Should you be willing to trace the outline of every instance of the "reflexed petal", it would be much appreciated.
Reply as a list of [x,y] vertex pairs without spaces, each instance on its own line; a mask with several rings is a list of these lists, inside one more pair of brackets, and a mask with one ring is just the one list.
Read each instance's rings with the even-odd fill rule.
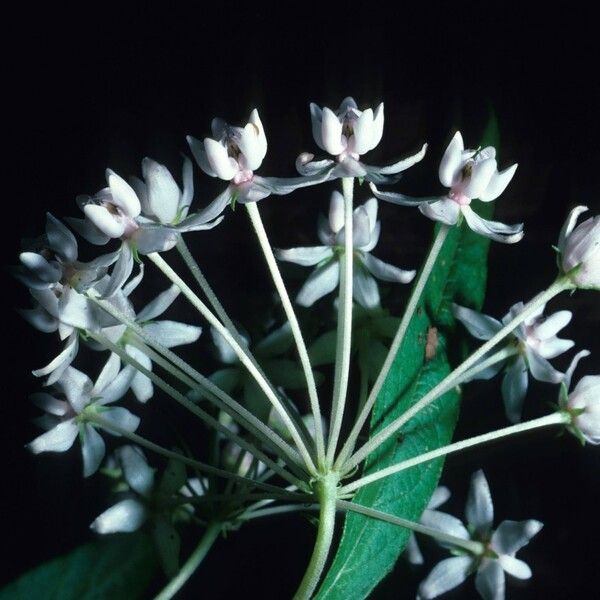
[[342,142],[342,133],[343,125],[339,118],[328,108],[324,106],[322,113],[322,140],[324,149],[330,154],[336,156],[340,154],[345,150],[345,146]]
[[331,159],[322,159],[315,161],[314,159],[314,155],[310,153],[302,153],[296,159],[295,164],[297,171],[304,176],[319,176],[325,173],[329,173],[336,163]]
[[129,297],[134,290],[138,287],[142,280],[144,275],[144,264],[139,262],[138,269],[138,274],[134,277],[122,288],[122,292],[124,296]]
[[50,374],[50,378],[46,381],[46,385],[51,385],[58,380],[73,361],[78,353],[79,345],[79,336],[76,332],[70,338],[62,352],[43,368],[32,371],[32,374],[37,377],[42,377]]
[[437,202],[446,198],[438,196],[434,197],[415,198],[407,196],[403,194],[391,192],[383,192],[377,189],[374,183],[370,183],[370,188],[376,198],[398,205],[409,206],[420,206],[420,204]]
[[581,359],[586,357],[590,355],[590,352],[587,350],[582,350],[575,355],[572,360],[571,363],[566,372],[563,380],[568,390],[571,384],[572,377],[578,363]]
[[353,122],[354,152],[360,155],[367,152],[373,148],[372,141],[374,134],[373,121],[374,117],[372,108],[365,109],[357,120]]
[[235,364],[239,361],[238,357],[233,348],[221,333],[213,327],[211,327],[211,335],[217,351],[218,356],[220,361],[226,364]]
[[546,359],[550,359],[560,355],[572,348],[575,344],[574,340],[569,340],[557,338],[553,338],[540,344],[537,351],[539,355]]
[[83,461],[83,473],[84,477],[88,477],[94,474],[98,469],[105,455],[105,444],[102,438],[92,425],[86,424],[82,427],[80,436],[81,442],[81,449]]
[[360,249],[365,253],[368,253],[372,251],[378,243],[381,231],[381,222],[377,221],[372,229],[369,242],[364,246]]
[[98,516],[90,526],[90,528],[99,534],[109,534],[121,532],[132,532],[138,530],[143,524],[147,517],[147,511],[143,504],[134,499],[126,499],[119,502],[108,509]]
[[507,418],[513,423],[518,423],[521,419],[523,401],[527,392],[528,384],[528,371],[523,357],[519,356],[507,369],[502,384],[502,394]]
[[336,289],[339,282],[339,261],[334,259],[329,262],[319,267],[310,275],[298,294],[296,301],[299,305],[308,307],[321,298]]
[[130,217],[135,218],[140,214],[141,206],[136,194],[132,187],[122,178],[111,170],[107,168],[106,173],[107,181],[109,185],[113,203],[120,208]]
[[201,219],[200,223],[206,223],[215,219],[220,216],[227,206],[231,204],[232,198],[232,189],[229,185],[224,191],[211,202],[208,206],[187,218],[182,224],[182,225],[190,221],[190,219],[196,218],[196,220]]
[[200,327],[190,325],[178,322],[167,320],[149,323],[144,326],[144,331],[168,348],[193,343],[200,337],[202,330]]
[[370,228],[370,232],[373,233],[377,222],[378,208],[378,201],[374,198],[369,198],[363,205],[364,210],[368,213]]
[[461,584],[467,577],[470,573],[472,562],[471,557],[462,556],[445,559],[436,565],[419,587],[418,596],[424,600],[432,599]]
[[177,244],[178,234],[176,228],[152,224],[147,224],[139,228],[135,233],[133,237],[139,254],[146,255],[155,252],[164,252],[173,248]]
[[133,269],[133,254],[128,243],[122,243],[119,257],[112,270],[108,286],[103,291],[102,298],[108,298],[116,293],[125,283],[131,274]]
[[425,203],[419,204],[419,210],[426,216],[432,219],[443,223],[450,226],[454,225],[457,223],[460,212],[460,206],[455,202],[447,198],[442,199],[431,203]]
[[152,215],[156,216],[161,223],[172,223],[177,215],[181,193],[179,188],[172,175],[165,166],[147,157],[142,160],[142,172],[147,186],[148,202]]
[[339,191],[335,190],[332,194],[330,202],[329,213],[329,226],[332,232],[337,233],[344,227],[344,200],[343,196]]
[[564,374],[558,371],[544,358],[535,351],[528,347],[527,346],[526,352],[529,369],[533,377],[539,381],[551,383],[559,383],[564,379]]
[[[354,211],[352,220],[353,226],[353,248],[361,248],[369,244],[370,240],[371,230],[369,216],[363,205]],[[344,233],[343,228],[338,236],[340,245],[343,243]]]
[[[131,432],[135,431],[139,425],[140,421],[140,418],[133,414],[128,410],[122,407],[112,407],[101,412],[102,419],[112,424],[121,429]],[[108,426],[104,429],[109,433],[116,436],[121,435],[117,432]]]
[[503,326],[499,321],[492,317],[478,312],[468,308],[453,304],[453,312],[455,317],[463,323],[471,335],[480,340],[488,340],[496,334]]
[[327,246],[318,246],[316,247],[304,247],[285,249],[275,249],[275,255],[280,260],[290,262],[304,266],[313,266],[328,258],[333,257],[333,250]]
[[[476,232],[495,241],[506,243],[515,243],[521,240],[524,234],[522,224],[510,225],[506,225],[498,222],[486,220],[477,215],[469,206],[462,206],[462,212],[470,228]],[[423,207],[420,207],[423,213]]]
[[32,309],[21,309],[18,311],[21,316],[36,329],[44,333],[50,333],[55,332],[58,328],[59,324],[55,317],[49,314],[46,310],[41,307],[39,307]]
[[[129,367],[134,376],[131,382],[131,390],[138,401],[144,403],[148,401],[154,395],[154,389],[151,379],[133,367]],[[127,345],[125,349],[130,356],[148,370],[152,372],[152,361],[143,351],[133,346]]]
[[27,444],[27,448],[32,452],[36,454],[43,452],[62,452],[68,450],[73,444],[78,434],[79,428],[72,418],[57,425],[52,429],[34,439],[33,441]]
[[464,143],[461,133],[457,131],[450,142],[441,160],[439,168],[439,178],[442,185],[448,188],[453,186],[455,175],[460,168],[462,163],[462,153],[464,149]]
[[67,412],[69,408],[68,404],[64,401],[55,398],[49,394],[44,392],[39,392],[30,395],[31,401],[39,408],[52,415],[60,417],[64,416]]
[[492,546],[495,552],[499,554],[507,554],[514,555],[517,551],[528,543],[530,539],[542,529],[543,525],[540,521],[532,520],[519,521],[505,520],[498,526],[491,539]]
[[57,383],[60,389],[66,396],[67,400],[78,413],[82,411],[89,402],[93,385],[89,377],[80,371],[72,367],[68,367],[63,374]]
[[102,391],[110,384],[112,383],[119,373],[121,365],[121,358],[116,354],[112,353],[103,367],[97,379],[91,392],[91,396],[98,396],[102,395]]
[[96,245],[105,245],[112,237],[107,235],[88,219],[79,219],[70,217],[66,217],[65,220],[70,224],[73,229],[89,242]]
[[49,245],[52,250],[67,262],[72,263],[77,259],[78,249],[76,238],[70,230],[50,213],[46,213],[47,222],[46,223],[46,233]]
[[479,194],[479,199],[485,202],[491,201],[497,198],[506,188],[512,179],[519,164],[515,164],[500,172],[495,172],[492,176],[487,186],[484,191]]
[[417,153],[404,159],[402,159],[391,165],[383,167],[372,168],[365,165],[365,167],[368,171],[372,170],[378,174],[383,175],[391,175],[399,173],[406,170],[422,160],[425,156],[428,145],[425,143]]
[[125,368],[118,373],[118,375],[102,390],[98,390],[98,394],[102,397],[97,402],[102,405],[109,404],[118,400],[123,397],[129,388],[135,374],[135,370]]
[[529,579],[532,574],[530,567],[523,561],[508,555],[501,555],[498,560],[502,568],[511,575],[519,579]]
[[58,317],[63,325],[68,325],[82,329],[96,329],[97,325],[96,314],[92,305],[88,298],[70,287],[67,286],[63,288],[63,292],[58,301]]
[[189,145],[193,155],[197,163],[206,174],[212,177],[217,177],[216,173],[212,167],[207,157],[203,142],[193,137],[188,135],[186,139]]
[[258,186],[262,186],[271,193],[277,195],[285,195],[301,188],[319,184],[329,179],[335,164],[332,160],[330,166],[323,170],[312,175],[307,175],[300,177],[283,178],[273,177],[266,177],[254,176],[254,184]]
[[468,524],[475,527],[477,531],[483,534],[490,530],[492,526],[494,513],[493,509],[493,505],[488,483],[482,470],[477,470],[472,477],[465,513]]
[[449,498],[451,494],[449,488],[445,486],[438,486],[434,491],[431,497],[427,506],[427,510],[434,510],[446,502]]
[[239,169],[237,162],[232,158],[228,156],[227,149],[224,145],[210,138],[204,138],[204,146],[207,158],[214,173],[221,179],[229,181],[235,176]]
[[127,445],[118,449],[117,453],[124,477],[130,488],[142,496],[147,497],[151,492],[154,486],[154,470],[149,466],[143,453],[140,448],[131,445]]
[[492,177],[497,171],[497,164],[496,160],[492,158],[477,161],[473,166],[470,178],[464,189],[464,193],[468,198],[477,199],[486,189]]
[[374,308],[380,305],[380,297],[377,283],[367,270],[361,267],[359,264],[355,263],[355,267],[353,275],[353,299],[365,308]]
[[496,560],[486,559],[482,563],[477,572],[475,583],[477,590],[484,600],[504,600],[505,596],[505,577],[503,569]]
[[173,285],[166,290],[160,293],[143,308],[139,311],[137,321],[139,322],[150,321],[163,314],[171,305],[180,293],[180,290],[177,286]]
[[435,510],[425,510],[421,519],[422,524],[424,525],[462,539],[470,539],[469,533],[463,523],[457,518],[446,513]]
[[362,257],[364,263],[366,267],[374,276],[383,281],[402,283],[410,283],[413,279],[417,271],[412,270],[410,271],[401,269],[397,267],[384,262],[368,253],[364,253]]
[[236,194],[235,199],[238,202],[243,204],[253,202],[257,202],[269,196],[273,191],[264,178],[260,178],[254,177],[252,180],[235,186],[234,185]]
[[311,122],[312,128],[313,137],[316,143],[322,150],[327,151],[323,144],[322,133],[322,111],[320,107],[314,103],[310,103]]
[[569,214],[561,230],[559,237],[558,247],[562,255],[564,252],[566,239],[571,233],[575,227],[578,219],[580,215],[588,210],[587,206],[580,205],[574,208]]
[[406,546],[407,559],[410,564],[416,565],[420,565],[424,563],[424,559],[419,547],[417,541],[415,534],[411,533],[408,539]]
[[546,340],[557,334],[562,329],[568,325],[571,320],[573,315],[571,311],[563,310],[564,311],[559,311],[549,316],[542,322],[535,325],[535,336],[541,340]]

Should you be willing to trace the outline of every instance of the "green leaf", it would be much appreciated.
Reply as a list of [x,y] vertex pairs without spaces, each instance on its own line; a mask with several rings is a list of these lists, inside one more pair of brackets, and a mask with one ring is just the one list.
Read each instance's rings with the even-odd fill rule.
[[[447,353],[449,349],[460,349],[456,343],[461,330],[454,331],[455,324],[451,309],[452,301],[480,310],[485,294],[487,254],[490,241],[474,233],[464,223],[449,232],[398,354],[373,409],[371,424],[371,435],[392,422],[446,376],[451,369]],[[406,545],[410,531],[354,513],[347,513],[345,520],[343,535],[335,557],[317,596],[321,600],[364,599],[392,568]],[[454,388],[408,422],[396,437],[390,439],[368,458],[364,472],[369,473],[450,443],[458,417],[460,394]],[[358,491],[353,502],[418,522],[437,485],[443,465],[443,459],[437,459],[373,483]],[[425,344],[429,327],[438,327],[438,342],[435,355],[429,362],[425,358]],[[483,139],[483,144],[497,146],[497,121],[492,117]],[[493,203],[474,202],[472,206],[483,218],[491,218]]]
[[26,573],[0,591],[0,600],[103,600],[107,598],[114,600],[133,600],[141,598],[152,579],[156,569],[156,559],[152,542],[147,535],[140,533],[113,536],[78,547],[70,553],[39,566]]

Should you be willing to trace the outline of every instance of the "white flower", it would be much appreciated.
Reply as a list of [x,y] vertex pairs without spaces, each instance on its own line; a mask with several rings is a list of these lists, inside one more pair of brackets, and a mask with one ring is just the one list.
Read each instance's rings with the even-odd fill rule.
[[[66,451],[73,445],[75,438],[79,435],[83,460],[83,473],[86,478],[96,472],[105,455],[105,443],[96,429],[100,427],[86,418],[86,413],[97,413],[103,419],[127,431],[135,431],[141,420],[124,408],[106,406],[121,398],[129,388],[131,380],[130,372],[120,369],[120,360],[115,355],[111,355],[94,384],[85,374],[71,367],[67,368],[55,384],[64,395],[67,401],[57,399],[46,393],[40,393],[33,396],[33,402],[49,414],[41,421],[47,431],[26,445],[33,453]],[[117,435],[113,430],[107,427],[106,432]]]
[[385,167],[369,166],[360,161],[360,156],[375,148],[381,140],[383,132],[384,116],[384,107],[382,102],[375,110],[368,108],[363,111],[359,110],[353,98],[347,97],[342,102],[336,113],[327,107],[321,108],[314,103],[310,104],[313,137],[316,143],[322,150],[335,157],[335,161],[329,159],[313,161],[314,155],[306,153],[301,155],[296,163],[298,171],[304,175],[309,176],[328,173],[330,178],[343,177],[359,177],[371,181],[383,183],[394,181],[398,177],[392,177],[414,165],[424,157],[427,145],[425,144],[417,154]]
[[576,226],[577,220],[580,214],[588,210],[586,206],[577,206],[571,212],[560,233],[558,248],[560,253],[560,259],[563,272],[568,274],[574,271],[570,276],[573,282],[580,288],[587,288],[600,289],[600,216],[591,217],[582,223]]
[[149,466],[142,451],[136,446],[127,445],[116,450],[114,454],[117,464],[130,491],[120,500],[97,517],[89,528],[102,535],[123,532],[131,532],[140,529],[145,523],[150,522],[153,540],[166,573],[172,575],[177,571],[179,561],[180,535],[172,523],[179,517],[185,518],[185,513],[193,513],[192,504],[177,504],[172,501],[179,496],[192,498],[203,494],[203,488],[198,479],[186,479],[185,467],[180,461],[170,460],[159,482],[155,482],[155,470]]
[[[417,541],[415,533],[411,533],[406,546],[407,558],[410,563],[414,565],[419,565],[425,563]],[[438,486],[435,490],[431,497],[429,502],[423,514],[436,509],[447,501],[451,494],[449,489],[444,486]]]
[[228,470],[242,477],[257,477],[264,473],[267,467],[264,463],[260,461],[252,454],[249,451],[245,450],[233,441],[229,441],[225,445],[222,451],[222,456],[223,466]]
[[582,443],[586,441],[594,445],[600,445],[600,375],[582,377],[574,389],[569,393],[573,373],[580,359],[589,356],[590,352],[586,350],[582,350],[574,357],[570,366],[565,375],[564,381],[559,396],[559,407],[571,415],[571,424],[567,426],[568,430],[579,438]]
[[315,184],[325,180],[328,174],[311,177],[285,178],[261,177],[254,173],[260,167],[267,151],[267,138],[258,112],[255,108],[251,113],[248,123],[242,128],[230,125],[220,118],[213,119],[211,125],[213,138],[206,137],[201,141],[191,136],[186,137],[198,165],[207,175],[231,182],[226,190],[215,199],[209,207],[215,214],[220,214],[233,200],[243,203],[256,202],[272,194],[285,195],[301,187]]
[[[127,313],[130,319],[139,325],[146,333],[165,347],[170,348],[195,342],[203,330],[199,327],[170,320],[155,320],[168,309],[180,293],[180,289],[173,285],[152,300],[136,315],[131,304],[127,299],[128,307]],[[145,353],[136,346],[137,335],[124,325],[119,324],[102,329],[102,333],[114,343],[122,346],[126,353],[148,370],[152,371],[152,361]],[[137,400],[141,402],[146,402],[153,396],[154,390],[151,380],[132,366],[126,366],[125,370],[131,371],[131,388]]]
[[446,196],[420,199],[414,199],[398,193],[381,192],[371,185],[373,192],[377,198],[401,205],[418,206],[422,213],[432,219],[450,226],[457,224],[462,214],[471,230],[496,241],[506,243],[517,243],[523,236],[523,224],[507,225],[494,221],[485,220],[474,212],[470,205],[472,200],[479,199],[485,202],[493,201],[503,192],[514,175],[517,168],[517,163],[500,172],[497,170],[496,151],[492,146],[480,150],[464,149],[464,143],[460,132],[456,132],[442,158],[439,169],[439,181],[449,190]]
[[[307,307],[337,288],[339,282],[340,258],[344,251],[344,202],[341,193],[334,191],[331,198],[328,220],[320,219],[318,233],[322,246],[285,249],[276,250],[276,258],[304,266],[318,265],[301,289],[296,299],[296,303]],[[363,205],[356,208],[353,214],[353,243],[355,260],[353,274],[353,296],[357,303],[366,308],[373,308],[379,306],[380,299],[378,287],[374,277],[384,281],[404,283],[409,283],[414,277],[416,271],[407,271],[386,263],[372,256],[370,252],[376,245],[379,238],[381,225],[377,218],[378,205],[375,199],[371,198]]]
[[[507,417],[511,422],[520,422],[523,403],[528,387],[528,372],[537,380],[551,383],[560,383],[565,376],[552,367],[548,360],[554,358],[570,349],[574,345],[574,341],[558,338],[556,334],[572,320],[571,311],[559,311],[547,317],[542,317],[546,305],[542,305],[532,315],[516,328],[509,338],[508,346],[514,346],[518,354],[494,365],[475,375],[474,379],[488,379],[496,375],[502,368],[506,367],[502,387],[502,391]],[[481,340],[487,340],[494,336],[501,328],[521,313],[525,305],[521,302],[514,305],[501,322],[492,317],[454,304],[454,314],[474,337]]]
[[504,521],[493,531],[493,506],[488,484],[482,470],[473,474],[466,508],[467,527],[458,519],[448,514],[432,510],[425,511],[422,520],[423,524],[457,537],[482,543],[484,547],[483,553],[478,555],[467,553],[463,550],[451,548],[457,556],[439,562],[419,587],[418,598],[425,600],[434,598],[461,584],[472,572],[476,572],[475,583],[478,592],[484,600],[505,600],[505,572],[519,579],[529,579],[532,571],[525,562],[515,557],[516,552],[528,543],[530,539],[539,532],[543,524],[537,520],[515,521]]

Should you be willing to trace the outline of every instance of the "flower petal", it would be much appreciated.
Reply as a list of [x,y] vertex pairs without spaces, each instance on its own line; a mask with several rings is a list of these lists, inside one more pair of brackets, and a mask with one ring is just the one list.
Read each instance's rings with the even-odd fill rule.
[[420,518],[423,525],[466,540],[470,539],[469,533],[461,520],[449,514],[440,511],[427,509]]
[[58,381],[57,384],[59,388],[65,395],[69,403],[78,413],[82,411],[89,402],[91,393],[93,386],[92,382],[86,374],[72,367],[68,367]]
[[562,228],[559,236],[558,247],[562,255],[564,253],[565,245],[567,237],[569,236],[575,227],[578,219],[580,215],[588,210],[587,206],[580,205],[571,210]]
[[311,122],[312,128],[313,137],[316,143],[322,150],[327,151],[323,144],[322,131],[322,110],[319,106],[314,103],[310,103]]
[[415,534],[411,533],[408,539],[406,546],[407,559],[411,565],[420,565],[424,564],[424,559],[419,547]]
[[437,564],[429,574],[425,580],[419,585],[418,597],[424,600],[432,599],[459,585],[465,581],[471,570],[472,564],[472,558],[465,556],[446,559]]
[[450,226],[454,225],[457,223],[460,213],[460,205],[447,197],[431,203],[423,203],[418,206],[421,213],[430,218]]
[[91,392],[91,396],[100,396],[105,388],[112,383],[119,373],[121,364],[121,359],[117,354],[111,353],[107,361],[104,365],[97,379]]
[[144,331],[168,348],[193,343],[201,336],[202,329],[199,327],[169,320],[161,320],[163,321],[149,323],[144,326]]
[[31,309],[22,309],[18,310],[19,314],[31,325],[38,330],[44,333],[54,333],[58,328],[59,324],[56,318],[49,314],[42,306]]
[[229,181],[234,177],[239,170],[239,166],[235,160],[228,156],[227,148],[221,143],[210,138],[204,138],[204,146],[207,158],[214,173],[221,179]]
[[488,483],[482,470],[478,470],[473,474],[466,506],[466,510],[465,514],[468,523],[476,529],[479,533],[484,534],[488,532],[492,527],[494,514],[493,505]]
[[531,578],[532,574],[530,567],[523,561],[509,555],[501,555],[498,560],[502,568],[508,573],[516,578],[525,580]]
[[374,135],[374,128],[373,123],[374,117],[372,108],[368,108],[362,112],[362,113],[353,124],[354,152],[361,155],[371,150],[374,146],[372,142]]
[[[133,414],[128,410],[122,407],[112,407],[105,410],[101,413],[102,418],[112,424],[121,429],[131,432],[135,431],[139,425],[140,421],[140,418]],[[106,431],[113,435],[119,436],[119,433],[107,426]]]
[[77,355],[79,347],[79,333],[74,333],[69,339],[65,347],[58,356],[53,359],[49,364],[42,368],[32,371],[32,374],[37,377],[50,376],[46,382],[46,385],[51,385],[58,380],[73,361]]
[[535,351],[528,347],[527,346],[526,352],[529,369],[533,377],[539,381],[551,383],[559,383],[564,379],[564,374],[558,371],[544,358]]
[[340,154],[346,149],[342,141],[342,134],[343,124],[333,111],[326,107],[324,107],[322,111],[322,130],[321,128],[323,146],[325,151],[332,155],[336,156]]
[[488,202],[497,198],[506,188],[512,179],[519,164],[515,164],[500,172],[495,172],[492,176],[487,186],[484,191],[479,194],[479,199],[484,202]]
[[470,228],[474,231],[497,242],[506,243],[515,243],[521,240],[524,234],[522,224],[508,225],[497,222],[484,219],[478,215],[468,206],[462,206],[462,212]]
[[484,600],[504,600],[505,596],[505,577],[504,572],[497,560],[485,559],[481,564],[477,572],[475,581],[476,589]]
[[277,259],[293,263],[304,266],[313,266],[328,258],[333,257],[333,250],[327,246],[318,246],[316,247],[304,247],[285,249],[275,249],[275,254]]
[[568,325],[571,320],[573,315],[571,311],[563,310],[555,313],[549,316],[542,322],[535,325],[535,336],[541,340],[546,340],[554,336],[562,329]]
[[354,300],[366,309],[378,307],[380,303],[380,297],[377,282],[366,269],[357,263],[355,263],[353,278],[353,287],[352,291]]
[[328,219],[329,217],[329,226],[332,232],[337,234],[344,226],[344,199],[342,194],[336,189],[332,194],[330,201],[329,212]]
[[502,328],[502,324],[494,318],[457,304],[453,304],[453,313],[456,318],[462,322],[471,335],[480,340],[488,340],[492,337]]
[[117,450],[118,459],[123,471],[124,478],[131,489],[142,496],[147,497],[149,496],[154,486],[154,470],[149,466],[145,457],[140,448],[132,445],[125,445]]
[[333,258],[331,261],[319,267],[310,275],[298,294],[295,301],[300,305],[307,307],[311,306],[319,299],[336,289],[339,282],[339,261]]
[[452,187],[457,172],[460,168],[462,163],[462,153],[464,149],[464,143],[460,131],[457,131],[447,147],[441,160],[438,173],[441,184],[448,188]]
[[118,221],[104,206],[93,204],[86,204],[83,209],[86,217],[104,234],[110,238],[119,238],[125,233],[125,225],[122,221]]
[[46,215],[46,234],[48,241],[49,247],[65,261],[71,263],[77,259],[78,251],[78,247],[76,239],[72,232],[60,221],[48,212]]
[[449,488],[445,486],[438,486],[434,491],[431,497],[427,506],[427,510],[434,510],[443,504],[450,498],[451,494]]
[[542,528],[543,524],[539,521],[531,519],[531,520],[518,521],[506,520],[500,524],[492,536],[491,540],[491,544],[495,552],[499,554],[507,554],[514,555],[517,551],[528,543],[530,539],[536,535]]
[[142,308],[138,314],[137,321],[140,322],[149,321],[153,320],[164,313],[171,305],[180,293],[180,290],[177,286],[173,285],[166,290],[160,293],[143,308]]
[[79,428],[72,418],[57,425],[45,433],[36,438],[26,446],[30,451],[36,454],[43,452],[62,452],[68,450],[73,444],[78,434]]
[[[130,369],[133,373],[133,377],[131,380],[131,389],[136,399],[140,402],[145,403],[154,395],[154,389],[151,379],[131,366]],[[128,354],[144,367],[150,371],[152,370],[152,361],[144,352],[133,346],[127,345],[126,350]]]
[[368,171],[373,171],[381,175],[391,175],[399,173],[406,170],[422,160],[426,153],[428,145],[425,143],[419,151],[413,155],[398,161],[388,166],[372,168],[365,165]]
[[197,139],[192,136],[188,135],[186,139],[190,147],[192,153],[197,163],[206,174],[212,177],[217,177],[216,173],[209,162],[203,142]]
[[68,412],[69,407],[66,401],[56,399],[50,394],[43,392],[39,392],[30,395],[30,398],[34,405],[48,413],[55,416],[62,417]]
[[105,443],[101,436],[91,424],[85,424],[81,429],[80,435],[81,443],[81,449],[83,461],[83,474],[86,478],[94,474],[98,469],[105,455]]
[[141,211],[141,204],[134,190],[125,180],[110,169],[106,169],[106,178],[109,186],[113,204],[121,208],[126,215],[132,218],[137,217]]
[[526,364],[522,356],[519,356],[507,369],[502,384],[502,393],[507,419],[513,423],[518,423],[521,419],[523,401],[527,392],[528,384],[528,372]]
[[468,198],[475,199],[480,197],[480,196],[486,189],[489,184],[493,174],[497,172],[497,163],[495,159],[491,158],[476,161],[474,165],[473,163],[471,174],[465,187],[464,188],[464,193]]
[[142,160],[142,172],[147,186],[148,202],[152,215],[156,216],[161,223],[169,224],[173,222],[178,212],[181,192],[172,175],[165,166],[147,157]]
[[565,374],[563,379],[565,386],[569,389],[571,385],[572,376],[580,360],[590,355],[590,352],[587,350],[580,350],[573,358]]
[[135,499],[130,498],[121,501],[111,507],[99,515],[89,527],[99,534],[109,534],[123,532],[132,532],[138,530],[143,524],[147,517],[147,511],[145,507],[142,503]]
[[366,267],[374,276],[383,281],[398,283],[410,283],[416,274],[416,270],[404,270],[390,264],[384,262],[368,253],[364,253],[362,256],[363,262]]

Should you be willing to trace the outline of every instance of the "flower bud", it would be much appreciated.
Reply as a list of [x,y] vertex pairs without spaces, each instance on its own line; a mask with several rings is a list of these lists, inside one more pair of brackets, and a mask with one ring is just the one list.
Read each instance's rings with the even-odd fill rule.
[[576,226],[577,220],[580,214],[589,209],[584,206],[577,206],[571,212],[561,231],[559,242],[560,262],[562,270],[568,274],[573,271],[571,278],[576,287],[585,288],[600,289],[600,216],[591,217],[583,222]]
[[567,407],[570,411],[574,411],[577,415],[573,417],[573,423],[581,433],[584,439],[590,443],[596,445],[600,444],[600,375],[583,377],[568,398]]

